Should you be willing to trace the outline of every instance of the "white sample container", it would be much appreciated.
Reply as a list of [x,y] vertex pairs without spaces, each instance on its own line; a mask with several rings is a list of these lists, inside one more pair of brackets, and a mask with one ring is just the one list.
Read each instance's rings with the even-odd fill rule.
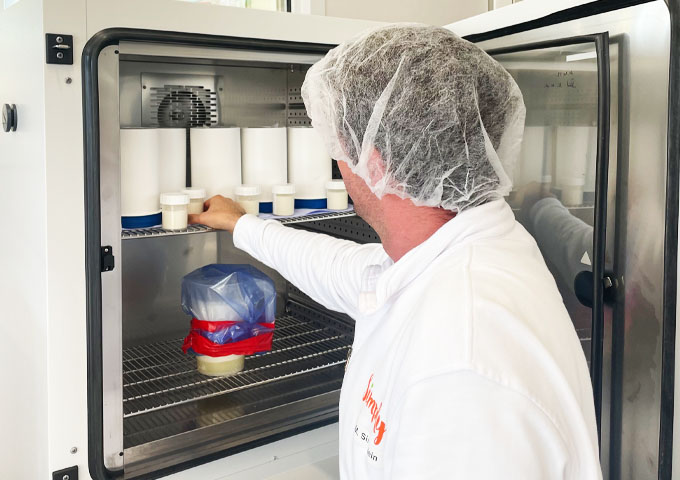
[[201,214],[204,210],[204,203],[206,198],[206,193],[205,189],[201,188],[187,188],[181,189],[181,193],[187,194],[189,197],[188,214]]
[[167,230],[181,230],[187,228],[188,218],[188,213],[189,197],[186,193],[164,193],[160,195],[160,200],[162,212],[162,227]]
[[348,194],[343,180],[333,180],[326,183],[328,202],[326,207],[330,210],[344,210],[348,208]]
[[288,165],[288,181],[295,185],[296,190],[295,197],[297,206],[301,208],[323,208],[323,205],[318,205],[314,201],[323,201],[326,197],[326,183],[332,179],[332,162],[322,138],[315,129],[308,127],[289,127],[287,133]]
[[280,128],[243,128],[241,132],[242,154],[242,183],[250,185],[258,185],[261,189],[260,203],[268,203],[273,201],[272,190],[273,185],[283,184],[288,181],[287,166],[287,130],[284,126]]
[[159,198],[160,193],[159,174],[159,142],[158,129],[138,128],[126,128],[120,130],[121,187],[121,216],[126,217],[135,217],[152,215],[160,213]]
[[272,187],[273,201],[273,214],[279,216],[290,216],[294,214],[295,196],[295,186],[291,184],[283,184],[281,185],[276,185]]
[[561,126],[556,129],[556,184],[562,189],[562,201],[565,205],[572,206],[582,204],[588,158],[591,126]]
[[571,180],[563,180],[561,187],[561,197],[560,197],[562,204],[568,207],[579,206],[583,204],[584,198],[584,190],[585,180],[573,179]]
[[549,128],[542,126],[526,126],[524,131],[519,162],[516,168],[518,171],[514,178],[515,182],[514,191],[531,183],[550,183],[552,179],[550,172],[550,153],[548,136],[550,132]]
[[585,176],[584,193],[589,194],[594,198],[594,193],[596,189],[596,175],[597,153],[597,141],[598,143],[597,127],[589,127],[589,133],[587,157],[586,175]]
[[190,132],[191,154],[191,185],[201,185],[206,191],[207,198],[219,195],[234,199],[234,188],[242,183],[241,178],[241,140],[239,128],[216,128],[192,128]]
[[258,215],[259,211],[259,205],[261,190],[259,186],[253,185],[241,185],[235,189],[236,200],[239,204],[246,212],[248,214]]
[[186,186],[186,129],[182,128],[158,128],[159,145],[160,192],[174,192],[179,191]]
[[212,357],[205,355],[200,355],[196,357],[197,361],[197,369],[202,374],[210,376],[226,376],[235,374],[243,370],[244,366],[244,355],[228,355],[220,357]]

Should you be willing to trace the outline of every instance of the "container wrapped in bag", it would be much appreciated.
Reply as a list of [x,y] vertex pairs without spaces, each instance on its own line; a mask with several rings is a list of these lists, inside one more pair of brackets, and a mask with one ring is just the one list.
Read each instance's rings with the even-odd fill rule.
[[190,351],[196,354],[199,372],[209,375],[228,375],[242,370],[245,355],[271,350],[271,346],[275,324],[276,294],[274,283],[268,276],[250,265],[231,265],[213,264],[198,269],[183,277],[181,301],[184,312],[192,316],[191,330],[182,347],[185,353]]

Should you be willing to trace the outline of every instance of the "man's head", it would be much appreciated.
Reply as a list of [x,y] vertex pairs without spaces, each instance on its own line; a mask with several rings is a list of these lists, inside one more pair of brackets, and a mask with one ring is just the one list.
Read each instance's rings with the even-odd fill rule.
[[[391,194],[386,194],[378,198],[371,190],[366,182],[351,170],[347,163],[340,161],[338,164],[348,192],[353,199],[355,211],[377,232],[388,254],[396,261],[411,248],[427,238],[442,225],[455,216],[455,213],[441,208],[415,206],[411,199],[401,197]],[[374,161],[380,160],[379,154],[374,151]]]
[[[369,191],[379,199],[390,194],[409,200],[416,206],[439,207],[455,212],[501,197],[510,190],[510,181],[503,167],[510,172],[519,153],[525,113],[520,91],[508,73],[484,52],[445,29],[420,25],[397,24],[371,31],[334,49],[309,70],[301,92],[314,126],[326,141],[332,157],[341,162],[366,184],[366,189],[349,187],[357,208],[364,208],[352,190]],[[366,208],[376,203],[368,196]]]

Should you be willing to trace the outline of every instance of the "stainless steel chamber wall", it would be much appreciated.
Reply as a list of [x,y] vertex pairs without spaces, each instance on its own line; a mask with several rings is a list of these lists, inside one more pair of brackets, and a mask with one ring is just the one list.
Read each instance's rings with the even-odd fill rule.
[[[260,61],[246,60],[247,54],[235,55],[236,58],[217,60],[206,62],[196,58],[154,57],[137,53],[120,53],[120,127],[174,127],[231,126],[237,127],[288,126],[302,126],[310,124],[299,91],[309,64],[282,63],[285,57],[268,57]],[[141,52],[137,46],[128,46],[132,52]],[[318,58],[310,56],[305,61]]]

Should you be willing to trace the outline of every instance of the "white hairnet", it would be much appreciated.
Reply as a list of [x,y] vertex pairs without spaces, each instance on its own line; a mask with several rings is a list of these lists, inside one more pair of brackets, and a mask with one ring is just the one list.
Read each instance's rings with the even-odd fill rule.
[[[370,31],[331,50],[325,57],[310,68],[302,88],[302,95],[313,126],[321,133],[333,158],[347,163],[354,173],[362,177],[377,196],[392,194],[411,199],[416,205],[437,206],[454,211],[460,211],[509,194],[511,186],[511,175],[520,150],[525,114],[521,92],[511,76],[498,63],[477,47],[443,28],[412,24],[395,24]],[[382,163],[370,159],[375,150],[379,153]]]

